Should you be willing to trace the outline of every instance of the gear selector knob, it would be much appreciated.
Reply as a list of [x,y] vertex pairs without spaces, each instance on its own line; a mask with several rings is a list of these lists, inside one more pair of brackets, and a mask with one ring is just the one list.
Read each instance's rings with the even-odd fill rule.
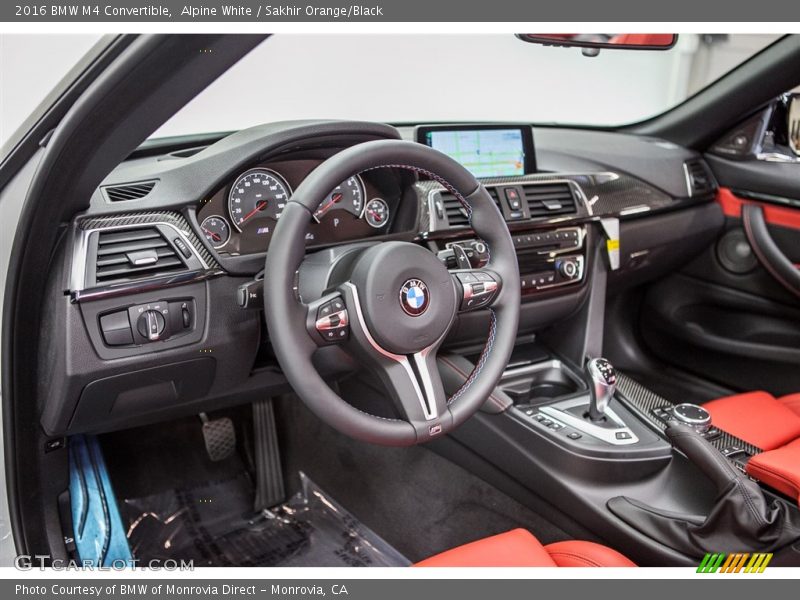
[[595,358],[587,361],[586,368],[590,391],[589,416],[592,421],[599,421],[603,419],[607,407],[616,389],[616,371],[609,361],[603,358]]

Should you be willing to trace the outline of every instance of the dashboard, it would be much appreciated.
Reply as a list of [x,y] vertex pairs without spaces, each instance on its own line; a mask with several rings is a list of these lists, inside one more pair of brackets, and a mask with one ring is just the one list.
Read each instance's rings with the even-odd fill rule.
[[[294,159],[258,163],[248,167],[223,185],[212,195],[198,203],[197,218],[200,229],[207,243],[219,254],[231,256],[266,252],[276,224],[286,204],[305,177],[321,163],[320,159]],[[356,240],[380,237],[396,230],[395,225],[407,222],[416,215],[416,206],[401,212],[402,178],[386,168],[363,174],[355,174],[337,186],[323,199],[310,222],[306,234],[306,243],[309,248]]]
[[[302,189],[303,180],[326,159],[344,149],[367,141],[389,139],[428,143],[472,165],[507,224],[518,258],[521,292],[520,337],[568,320],[585,306],[598,272],[606,270],[604,222],[618,220],[621,244],[619,269],[608,272],[608,286],[655,277],[712,241],[715,235],[715,183],[699,153],[645,138],[615,133],[503,126],[478,135],[468,128],[405,126],[360,122],[309,121],[265,124],[192,146],[192,139],[170,146],[144,146],[119,165],[92,194],[87,210],[73,218],[51,275],[54,292],[45,298],[52,331],[67,331],[66,339],[55,340],[51,355],[64,363],[43,382],[45,397],[40,423],[50,433],[108,430],[192,410],[198,405],[238,404],[249,394],[285,394],[287,384],[276,362],[262,314],[265,258],[285,204]],[[490,258],[485,243],[476,237],[462,204],[440,183],[396,165],[351,175],[323,197],[305,232],[307,259],[296,275],[295,293],[304,300],[321,296],[336,269],[324,265],[344,264],[359,246],[397,239],[426,247],[450,269],[478,268]],[[484,340],[491,316],[479,306],[461,315],[444,346],[461,348]],[[319,358],[332,377],[339,377],[351,362],[340,350],[327,347]]]

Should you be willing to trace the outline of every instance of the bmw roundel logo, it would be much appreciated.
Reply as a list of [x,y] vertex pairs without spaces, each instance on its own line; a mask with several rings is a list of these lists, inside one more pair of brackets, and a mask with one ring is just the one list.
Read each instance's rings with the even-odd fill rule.
[[425,283],[419,279],[409,279],[402,286],[400,292],[400,303],[403,310],[410,316],[418,316],[425,312],[428,307],[430,298],[428,289]]

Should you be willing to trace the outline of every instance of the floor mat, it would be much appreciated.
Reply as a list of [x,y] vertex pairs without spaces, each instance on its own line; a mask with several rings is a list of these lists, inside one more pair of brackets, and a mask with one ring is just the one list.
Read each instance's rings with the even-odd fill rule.
[[286,503],[273,510],[272,516],[254,515],[252,508],[254,490],[249,477],[243,473],[235,477],[189,488],[177,489],[141,498],[124,500],[121,507],[128,526],[127,535],[134,557],[146,562],[155,559],[193,560],[196,566],[305,566],[328,567],[369,566],[408,566],[409,561],[382,539],[352,516],[301,472],[302,489]]
[[301,488],[294,474],[301,470],[345,506],[359,520],[376,531],[394,547],[415,562],[462,544],[520,527],[530,530],[543,544],[573,538],[597,540],[591,534],[570,523],[568,532],[555,523],[556,516],[544,511],[544,507],[531,510],[456,464],[421,446],[402,448],[384,447],[357,441],[339,433],[312,414],[298,398],[277,405],[287,488],[293,492]]

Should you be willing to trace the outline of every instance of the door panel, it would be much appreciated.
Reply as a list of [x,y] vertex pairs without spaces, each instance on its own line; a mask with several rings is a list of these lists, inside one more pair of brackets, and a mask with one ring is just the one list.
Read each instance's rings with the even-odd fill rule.
[[[659,281],[647,290],[643,304],[641,330],[647,346],[663,361],[735,390],[764,389],[778,395],[800,391],[800,299],[780,284],[757,259],[742,228],[742,205],[755,202],[762,207],[770,236],[783,254],[795,264],[800,266],[800,164],[779,164],[753,160],[742,164],[744,168],[738,171],[725,161],[725,167],[714,172],[722,186],[717,199],[726,217],[726,224],[716,243],[677,273]],[[713,168],[720,160],[708,160]]]

